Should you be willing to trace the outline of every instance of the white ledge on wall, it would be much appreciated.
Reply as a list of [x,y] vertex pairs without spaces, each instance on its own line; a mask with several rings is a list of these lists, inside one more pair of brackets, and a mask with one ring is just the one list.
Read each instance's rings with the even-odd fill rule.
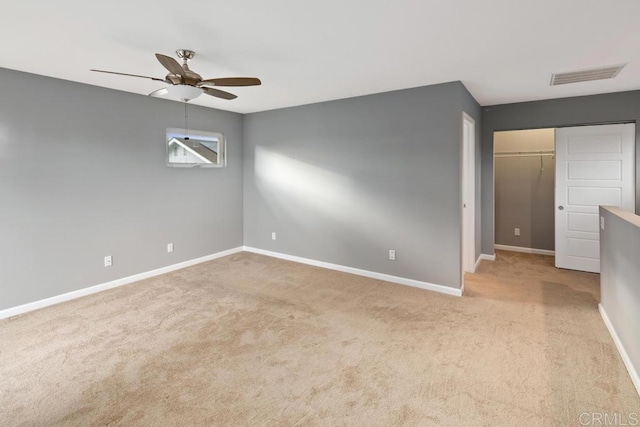
[[386,274],[374,272],[346,266],[294,256],[286,254],[244,246],[244,251],[282,259],[328,269],[352,274],[384,281],[423,289],[437,292],[455,296],[462,296],[462,289],[445,286]]

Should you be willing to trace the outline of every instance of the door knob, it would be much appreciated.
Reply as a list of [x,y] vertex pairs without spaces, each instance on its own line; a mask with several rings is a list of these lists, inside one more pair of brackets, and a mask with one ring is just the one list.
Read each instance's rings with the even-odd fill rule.
[[564,210],[564,208],[561,204],[561,206],[558,206],[559,211],[560,210]]

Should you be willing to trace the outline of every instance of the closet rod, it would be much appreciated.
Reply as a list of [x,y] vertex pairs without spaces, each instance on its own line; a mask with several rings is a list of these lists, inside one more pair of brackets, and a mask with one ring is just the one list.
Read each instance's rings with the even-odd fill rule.
[[531,156],[535,157],[540,156],[555,156],[555,150],[547,150],[545,151],[535,151],[513,152],[495,152],[494,155],[496,157],[524,157]]

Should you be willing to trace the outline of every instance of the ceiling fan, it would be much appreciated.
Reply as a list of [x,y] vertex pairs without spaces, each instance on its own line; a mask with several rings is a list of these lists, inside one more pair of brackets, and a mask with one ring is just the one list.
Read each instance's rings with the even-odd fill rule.
[[203,93],[215,97],[230,100],[237,98],[234,94],[214,88],[217,86],[228,87],[236,87],[260,85],[261,83],[260,79],[252,77],[233,77],[204,79],[198,74],[189,69],[187,62],[195,56],[195,52],[187,49],[180,49],[176,51],[177,56],[183,61],[182,65],[173,58],[168,56],[157,53],[155,55],[158,60],[169,72],[164,79],[133,74],[93,69],[90,71],[112,74],[144,78],[169,83],[168,87],[157,90],[149,94],[149,96],[160,96],[168,93],[169,95],[182,101],[187,102],[199,96]]

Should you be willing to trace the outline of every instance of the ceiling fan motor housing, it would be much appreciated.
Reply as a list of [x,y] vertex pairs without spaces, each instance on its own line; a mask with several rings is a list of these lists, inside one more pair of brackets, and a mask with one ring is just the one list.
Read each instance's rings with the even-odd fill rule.
[[170,81],[174,84],[183,84],[192,86],[196,86],[202,79],[200,75],[194,72],[189,69],[186,63],[182,65],[185,72],[186,78],[183,79],[183,77],[179,75],[171,73],[167,74],[166,79]]

